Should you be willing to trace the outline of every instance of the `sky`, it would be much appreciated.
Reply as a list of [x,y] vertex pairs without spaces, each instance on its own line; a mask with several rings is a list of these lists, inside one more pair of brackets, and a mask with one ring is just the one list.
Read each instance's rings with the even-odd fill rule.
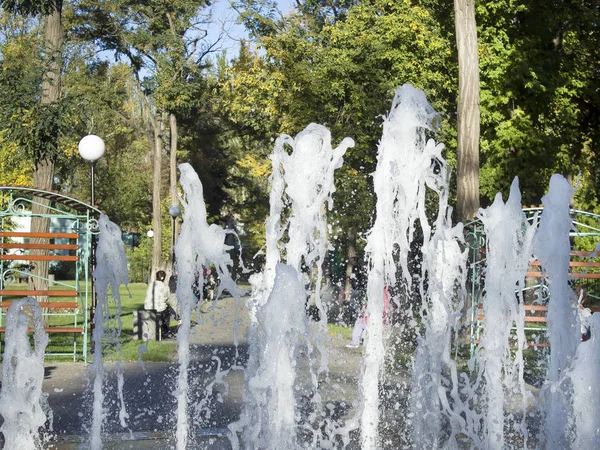
[[[242,25],[236,23],[238,15],[236,11],[232,8],[231,4],[235,2],[231,0],[217,0],[213,2],[213,15],[214,23],[209,29],[209,42],[213,41],[217,39],[222,28],[226,30],[220,48],[226,50],[228,59],[231,59],[237,56],[239,47],[240,40],[248,37],[247,33]],[[284,13],[290,12],[294,8],[295,0],[277,0],[276,2],[280,10]]]
[[[208,35],[205,43],[214,43],[221,35],[221,40],[215,49],[218,54],[222,50],[227,51],[227,59],[230,61],[238,56],[239,47],[241,39],[248,39],[248,35],[243,25],[237,23],[238,14],[232,6],[235,0],[214,0],[211,5],[212,9],[212,22],[208,28]],[[291,12],[294,8],[295,0],[276,0],[276,4],[283,13]],[[102,51],[97,55],[102,59],[113,61],[116,59],[113,51]],[[142,78],[148,75],[149,71],[143,67],[140,74]]]

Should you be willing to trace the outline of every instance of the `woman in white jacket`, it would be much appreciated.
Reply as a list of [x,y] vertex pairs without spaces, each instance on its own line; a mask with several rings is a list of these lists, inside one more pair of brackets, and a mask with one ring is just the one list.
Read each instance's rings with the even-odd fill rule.
[[177,303],[176,296],[171,293],[169,286],[165,282],[166,274],[163,270],[156,271],[155,280],[148,287],[145,299],[144,306],[145,310],[156,310],[163,337],[167,337],[169,333],[169,326],[171,314],[178,318],[177,309]]

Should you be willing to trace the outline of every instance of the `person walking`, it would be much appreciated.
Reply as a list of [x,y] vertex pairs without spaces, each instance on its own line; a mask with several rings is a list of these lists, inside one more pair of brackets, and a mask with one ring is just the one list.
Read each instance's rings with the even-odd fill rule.
[[168,337],[170,332],[169,327],[171,314],[178,318],[177,309],[177,301],[175,295],[172,295],[169,286],[165,283],[166,273],[162,270],[158,270],[155,275],[155,279],[148,287],[143,307],[147,310],[154,310],[156,311],[162,337]]

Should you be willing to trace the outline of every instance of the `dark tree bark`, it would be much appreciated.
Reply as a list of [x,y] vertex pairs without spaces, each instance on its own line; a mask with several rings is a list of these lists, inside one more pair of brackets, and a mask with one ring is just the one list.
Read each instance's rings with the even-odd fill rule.
[[475,13],[475,0],[454,0],[456,36],[458,50],[459,78],[457,152],[457,211],[458,219],[462,221],[468,221],[474,218],[479,208],[479,146],[480,124],[479,89],[479,74],[477,36]]
[[[175,114],[170,113],[170,162],[169,166],[170,172],[170,193],[171,201],[170,205],[178,205],[177,192],[176,193],[177,179],[177,159],[176,155],[178,142],[178,126]],[[176,217],[172,222],[172,235],[174,240],[178,234],[178,227],[179,223]],[[171,268],[173,268],[174,261],[173,259],[170,263]],[[171,254],[174,252],[172,249]]]
[[[178,144],[178,125],[176,117],[172,112],[170,115],[170,185],[171,205],[178,205],[177,190],[176,192],[177,184],[177,155],[176,155]],[[176,228],[176,235],[178,231]]]
[[[62,47],[64,36],[60,9],[56,9],[53,13],[45,17],[45,33],[44,37],[45,53],[45,65],[46,71],[43,80],[40,102],[46,105],[59,104],[61,93],[60,75],[62,68]],[[46,190],[52,190],[54,167],[54,161],[52,156],[45,156],[35,162],[33,174],[34,187]],[[50,219],[35,216],[49,213],[47,206],[51,203],[47,200],[35,196],[32,211],[31,232],[49,232]],[[47,290],[48,286],[48,261],[37,261],[33,272],[34,276],[30,278],[29,285],[31,289]],[[39,298],[40,302],[48,299]]]
[[161,182],[163,142],[162,137],[163,128],[162,115],[161,111],[156,111],[152,121],[153,135],[154,139],[153,152],[153,198],[152,205],[153,229],[154,235],[153,239],[152,260],[152,271],[151,278],[153,278],[156,271],[163,268],[161,256],[162,250],[162,234],[161,211]]
[[352,288],[351,279],[354,267],[356,264],[356,257],[357,253],[356,248],[356,243],[357,235],[356,228],[357,227],[353,226],[348,229],[347,234],[347,257],[345,278],[344,295],[344,299],[346,302],[350,302]]

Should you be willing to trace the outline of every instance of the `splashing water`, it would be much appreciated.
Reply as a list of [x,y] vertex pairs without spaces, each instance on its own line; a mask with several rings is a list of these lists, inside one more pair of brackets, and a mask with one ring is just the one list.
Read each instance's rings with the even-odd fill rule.
[[[420,276],[418,290],[422,299],[420,310],[423,326],[422,335],[417,338],[417,346],[412,381],[411,406],[412,442],[421,442],[424,448],[440,448],[444,442],[442,437],[445,425],[444,417],[450,417],[451,435],[448,440],[452,446],[458,432],[452,429],[453,424],[460,422],[461,412],[455,410],[460,403],[458,392],[458,376],[456,362],[452,359],[451,344],[459,327],[463,303],[466,273],[465,265],[468,254],[464,249],[463,228],[461,222],[453,227],[451,220],[451,210],[448,206],[448,187],[446,162],[438,154],[433,161],[435,167],[430,175],[433,182],[426,185],[438,195],[437,218],[430,231],[428,222],[423,225],[422,266],[417,272]],[[454,409],[451,405],[445,392],[439,389],[445,384],[451,386],[450,395]]]
[[[482,444],[485,448],[498,449],[505,448],[505,429],[513,419],[505,410],[506,403],[505,392],[518,394],[521,398],[526,399],[526,393],[523,378],[523,350],[526,345],[524,327],[525,313],[523,293],[525,275],[532,256],[532,240],[537,227],[537,219],[531,225],[523,216],[518,181],[516,177],[511,186],[510,194],[506,204],[502,200],[502,196],[498,193],[493,204],[485,210],[480,211],[479,215],[484,225],[487,241],[486,297],[483,305],[484,327],[478,354],[484,388],[482,402],[485,406],[483,426],[479,433]],[[517,344],[513,356],[510,350],[510,336],[513,323],[517,324]],[[527,433],[525,422],[521,422],[522,439],[527,440]],[[472,390],[479,391],[478,383]]]
[[[40,306],[35,299],[29,297],[18,301],[14,301],[8,310],[6,317],[5,341],[6,345],[3,355],[2,376],[2,389],[0,393],[0,414],[5,420],[0,428],[5,440],[4,449],[28,450],[44,448],[40,433],[47,419],[51,419],[47,429],[52,430],[52,413],[47,402],[47,395],[41,390],[44,377],[44,353],[49,340],[42,323]],[[28,329],[31,325],[34,332],[34,348],[31,348]]]
[[571,444],[571,448],[578,449],[585,449],[600,448],[600,405],[598,401],[600,397],[600,386],[597,382],[600,378],[600,337],[600,314],[589,315],[585,320],[591,331],[591,339],[579,344],[574,361],[568,372],[568,376],[573,387],[573,413],[568,424],[572,427],[574,438]]
[[[102,448],[102,440],[101,436],[102,428],[107,412],[105,408],[103,386],[105,375],[103,359],[103,341],[106,336],[105,329],[105,322],[112,317],[109,302],[109,291],[116,304],[116,335],[120,334],[121,326],[121,305],[119,289],[121,285],[128,285],[128,270],[124,244],[121,238],[122,233],[119,227],[108,219],[107,215],[101,214],[99,221],[99,237],[96,251],[97,263],[93,274],[95,281],[97,301],[95,312],[95,324],[92,338],[94,346],[94,361],[91,369],[94,377],[93,388],[93,397],[92,424],[90,434],[90,446],[92,450],[98,450]],[[119,416],[122,428],[127,426],[126,420],[128,416],[123,399],[123,388],[124,384],[123,375],[118,363],[116,369],[118,384],[118,396],[120,403]]]
[[181,232],[176,244],[177,297],[180,308],[181,324],[177,335],[179,364],[179,371],[176,390],[177,406],[177,429],[176,434],[177,448],[183,450],[187,448],[189,436],[188,404],[189,386],[188,375],[190,360],[190,351],[189,340],[191,325],[191,313],[196,302],[192,287],[198,277],[199,286],[203,285],[203,268],[213,264],[216,268],[220,282],[216,298],[226,289],[235,299],[237,315],[240,298],[243,293],[237,286],[228,272],[232,262],[228,252],[232,247],[225,244],[226,231],[214,224],[208,225],[202,184],[193,168],[188,163],[179,165],[181,175],[180,182],[186,198],[180,199],[184,208]]
[[369,261],[367,293],[368,300],[367,313],[369,322],[365,344],[365,357],[361,383],[363,402],[360,422],[361,428],[361,444],[363,449],[376,449],[378,445],[380,375],[382,371],[385,353],[384,318],[384,289],[396,285],[396,266],[400,266],[407,293],[411,291],[412,281],[408,265],[410,244],[415,235],[418,221],[424,233],[430,231],[425,212],[426,186],[437,187],[436,161],[441,161],[441,151],[443,147],[432,140],[426,140],[425,131],[432,129],[436,114],[428,103],[423,92],[405,84],[396,92],[390,113],[384,122],[382,138],[379,145],[377,167],[373,177],[377,197],[375,222],[368,236],[366,250]]
[[[334,187],[334,171],[342,165],[342,158],[348,147],[355,145],[351,139],[345,138],[335,150],[331,145],[331,135],[325,127],[315,124],[311,124],[294,138],[284,135],[278,138],[271,156],[273,171],[271,178],[270,213],[266,226],[266,261],[263,273],[252,278],[253,294],[249,302],[252,323],[249,332],[250,356],[246,372],[248,380],[244,396],[245,400],[242,416],[238,422],[230,425],[233,448],[239,448],[238,434],[242,433],[244,445],[262,448],[282,448],[295,445],[299,417],[295,395],[299,353],[302,343],[306,348],[306,356],[311,359],[316,346],[320,357],[316,368],[309,361],[308,368],[312,394],[311,403],[317,412],[321,407],[318,389],[318,376],[327,370],[327,357],[323,337],[327,324],[326,314],[321,301],[320,289],[323,275],[322,265],[328,249],[327,237],[326,204],[331,210]],[[305,272],[316,272],[313,297],[320,316],[317,329],[308,322],[305,305],[307,294],[303,286],[311,283]],[[319,422],[311,430],[313,445],[328,439],[320,433]],[[280,223],[287,206],[291,210],[286,224]],[[282,254],[286,255],[286,265],[280,263]],[[280,327],[283,316],[286,327]],[[285,231],[289,240],[284,244]]]
[[549,302],[547,318],[550,347],[550,361],[545,392],[546,428],[543,439],[549,446],[568,447],[568,432],[567,428],[571,397],[570,389],[560,386],[570,359],[575,353],[581,337],[580,326],[576,310],[576,296],[569,284],[569,272],[570,250],[569,233],[572,228],[572,220],[569,214],[569,203],[574,190],[566,179],[559,175],[552,175],[550,182],[549,192],[541,199],[545,207],[534,242],[534,251],[548,276],[551,301]]
[[300,357],[300,343],[308,334],[309,326],[305,310],[305,292],[296,272],[291,266],[280,263],[276,267],[275,283],[267,302],[259,311],[258,316],[260,323],[270,325],[263,327],[264,332],[259,335],[258,345],[263,351],[258,357],[258,368],[255,374],[249,375],[248,386],[250,395],[249,400],[255,414],[254,419],[259,421],[261,426],[252,431],[253,436],[247,445],[259,448],[297,448],[296,432],[297,422],[294,395],[297,362]]
[[[426,137],[435,128],[436,115],[422,92],[406,84],[397,91],[389,116],[385,120],[373,180],[377,197],[376,218],[367,240],[368,271],[368,324],[360,382],[360,400],[355,403],[345,397],[334,400],[348,401],[349,415],[329,420],[321,397],[329,380],[327,349],[323,339],[327,319],[321,301],[322,264],[328,251],[326,207],[332,208],[333,176],[352,140],[346,139],[334,150],[326,128],[313,124],[295,137],[280,136],[271,157],[273,166],[264,271],[250,278],[254,290],[249,301],[249,359],[246,370],[244,402],[240,418],[229,426],[232,448],[348,448],[351,431],[360,430],[360,448],[600,448],[600,407],[597,400],[600,383],[600,317],[578,313],[577,301],[569,283],[569,233],[573,227],[568,204],[573,191],[563,176],[553,175],[541,217],[526,220],[521,210],[518,180],[514,181],[506,204],[499,195],[491,206],[479,212],[486,236],[482,334],[472,360],[457,356],[457,349],[466,343],[462,331],[467,295],[467,253],[462,223],[452,226],[448,197],[449,171],[441,154],[443,146]],[[231,247],[225,244],[226,231],[215,225],[208,225],[201,181],[188,163],[180,166],[184,198],[183,226],[176,246],[178,279],[177,292],[182,322],[178,335],[177,423],[176,446],[179,450],[190,448],[189,412],[202,413],[216,385],[227,386],[221,360],[213,353],[217,366],[214,381],[207,383],[205,399],[191,407],[189,377],[191,312],[196,302],[191,288],[206,267],[214,263],[221,281],[217,296],[227,289],[235,298],[237,311],[241,293],[229,274]],[[42,391],[44,350],[48,340],[41,324],[39,305],[32,299],[15,302],[8,311],[0,406],[7,449],[41,448],[45,444],[43,432],[50,411]],[[97,267],[94,274],[98,298],[94,335],[94,398],[90,448],[102,449],[102,428],[109,411],[104,394],[103,342],[111,341],[103,323],[109,316],[109,291],[119,304],[119,286],[127,283],[127,269],[120,229],[101,215]],[[549,371],[538,400],[539,410],[536,415],[528,409],[532,399],[524,382],[525,315],[523,290],[528,264],[537,257],[551,294],[547,318],[550,347]],[[123,399],[123,375],[118,373],[120,424],[126,429],[128,416]],[[307,301],[311,297],[320,317],[316,323],[307,317]],[[591,340],[580,343],[580,321],[591,328]],[[385,291],[392,292],[395,311],[386,311]],[[34,329],[35,348],[29,347],[28,326]],[[233,362],[232,370],[240,370],[241,363]]]

